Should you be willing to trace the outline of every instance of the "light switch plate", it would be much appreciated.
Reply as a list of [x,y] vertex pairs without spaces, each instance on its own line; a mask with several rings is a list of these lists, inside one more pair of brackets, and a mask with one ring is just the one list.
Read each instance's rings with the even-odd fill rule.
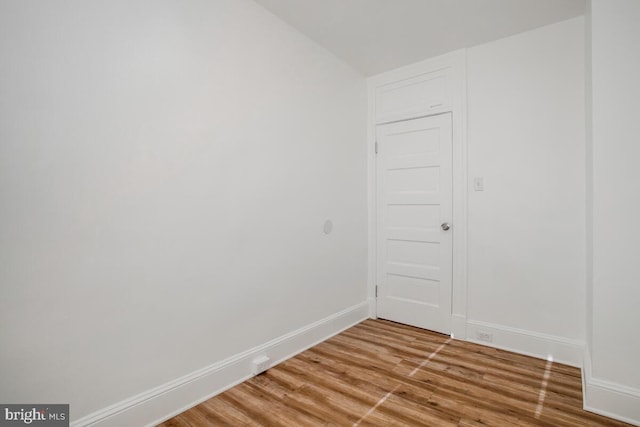
[[484,191],[484,184],[483,177],[475,177],[473,181],[474,192],[475,191]]

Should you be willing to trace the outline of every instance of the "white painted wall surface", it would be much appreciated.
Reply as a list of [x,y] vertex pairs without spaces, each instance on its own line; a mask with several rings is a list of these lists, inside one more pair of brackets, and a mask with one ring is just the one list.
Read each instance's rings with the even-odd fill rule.
[[[312,323],[366,299],[366,95],[364,78],[254,3],[246,0],[126,1],[0,1],[0,379],[0,402],[69,402],[74,419]],[[333,234],[322,234],[325,219],[334,220]]]
[[591,351],[592,333],[593,279],[593,164],[593,150],[592,119],[592,79],[591,36],[591,2],[587,0],[585,12],[585,133],[586,151],[585,162],[586,166],[585,170],[586,186],[586,259],[586,300],[585,321],[586,327],[585,334],[586,338],[585,353]]
[[[640,322],[640,272],[638,268],[640,232],[640,178],[638,174],[638,161],[640,157],[640,147],[638,135],[638,122],[640,115],[640,86],[637,81],[640,74],[640,26],[640,2],[633,0],[592,0],[591,5],[592,108],[593,204],[593,287],[591,360],[593,377],[621,387],[635,389],[636,405],[640,402],[640,371],[637,364],[640,359],[640,342],[637,329]],[[640,426],[640,410],[636,407],[627,409],[635,411],[635,420]]]
[[[577,342],[584,339],[585,269],[584,22],[584,18],[577,18],[468,49],[468,120],[469,186],[468,321],[495,324],[500,329],[512,329]],[[484,192],[473,192],[473,177],[484,177]]]

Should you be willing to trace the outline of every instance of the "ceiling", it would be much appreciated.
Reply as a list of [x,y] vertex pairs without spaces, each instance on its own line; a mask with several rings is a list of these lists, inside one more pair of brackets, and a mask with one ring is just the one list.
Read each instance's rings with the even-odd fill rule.
[[584,14],[586,0],[255,0],[260,4],[301,32],[367,76],[373,75],[457,49],[476,45]]

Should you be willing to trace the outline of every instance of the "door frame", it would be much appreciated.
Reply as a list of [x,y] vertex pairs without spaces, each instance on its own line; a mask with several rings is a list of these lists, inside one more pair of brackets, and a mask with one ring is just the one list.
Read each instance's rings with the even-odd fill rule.
[[[465,340],[467,336],[467,216],[468,185],[466,119],[466,48],[445,55],[423,61],[371,77],[367,79],[368,92],[367,145],[368,177],[368,287],[369,314],[371,318],[376,318],[377,242],[377,224],[376,145],[376,125],[393,121],[406,120],[450,112],[452,116],[453,206],[453,264],[452,287],[452,337]],[[390,121],[377,121],[377,112],[376,97],[377,89],[383,86],[400,82],[434,72],[446,74],[449,84],[452,102],[448,105],[433,108],[428,111],[416,111],[396,116]]]

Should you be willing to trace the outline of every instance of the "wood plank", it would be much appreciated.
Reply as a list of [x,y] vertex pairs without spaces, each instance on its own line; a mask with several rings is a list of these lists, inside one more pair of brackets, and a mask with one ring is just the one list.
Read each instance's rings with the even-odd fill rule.
[[626,424],[582,410],[581,374],[579,369],[472,343],[451,340],[445,335],[388,321],[368,319],[336,336],[201,404],[163,423],[162,427],[223,426],[436,426],[480,427],[493,426],[547,426],[552,427],[605,426],[622,427]]

